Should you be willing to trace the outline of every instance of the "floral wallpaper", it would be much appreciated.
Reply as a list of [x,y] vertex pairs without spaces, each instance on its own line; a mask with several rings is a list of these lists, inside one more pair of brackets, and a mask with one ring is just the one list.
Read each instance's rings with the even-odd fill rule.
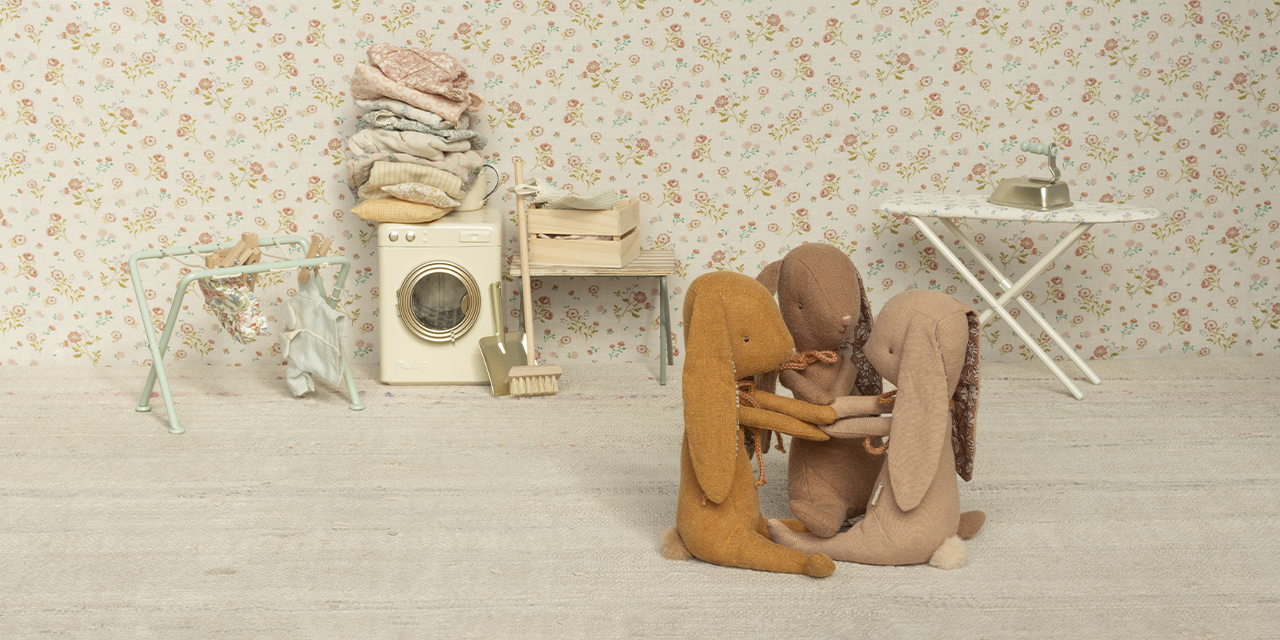
[[[376,227],[351,215],[345,144],[360,112],[348,96],[351,73],[367,47],[380,42],[434,48],[462,60],[487,104],[473,124],[490,139],[483,152],[507,176],[514,156],[526,161],[526,174],[587,194],[609,188],[641,200],[643,245],[674,249],[681,264],[670,291],[677,320],[686,283],[710,269],[755,273],[802,242],[828,242],[846,250],[863,273],[876,309],[895,293],[926,286],[972,301],[972,292],[909,224],[876,208],[898,192],[988,193],[1002,177],[1047,175],[1041,157],[1018,151],[1020,141],[1057,142],[1073,199],[1159,207],[1166,217],[1147,223],[1099,225],[1024,294],[1088,357],[1265,355],[1280,347],[1280,214],[1274,208],[1280,176],[1280,2],[1113,0],[861,0],[832,3],[777,3],[758,0],[335,0],[312,6],[262,0],[0,0],[0,178],[8,195],[0,210],[0,365],[138,366],[149,360],[126,260],[133,251],[239,238],[240,232],[326,234],[355,265],[340,308],[350,316],[349,343],[359,365],[378,360],[377,269]],[[544,279],[534,284],[544,354],[549,360],[638,361],[658,357],[657,286],[645,279]],[[275,338],[241,345],[221,330],[197,291],[189,292],[169,353],[179,364],[277,363]],[[1018,274],[1069,227],[992,222],[968,225],[995,263]],[[165,259],[143,264],[146,303],[162,323],[185,264]],[[259,284],[264,312],[276,327],[295,282],[278,272]],[[1030,359],[1024,345],[998,320],[987,331],[987,359]],[[514,253],[515,225],[509,218],[506,260]]]

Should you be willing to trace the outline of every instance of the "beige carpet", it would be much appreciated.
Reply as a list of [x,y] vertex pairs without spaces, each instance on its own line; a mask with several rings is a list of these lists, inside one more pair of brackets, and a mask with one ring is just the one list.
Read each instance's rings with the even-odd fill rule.
[[[961,486],[962,507],[987,511],[987,526],[968,545],[969,565],[960,570],[839,564],[834,576],[821,580],[661,559],[660,533],[673,523],[682,422],[678,368],[666,388],[656,384],[656,365],[567,366],[557,397],[493,400],[484,387],[386,387],[371,369],[356,372],[367,410],[352,413],[341,391],[295,400],[274,368],[173,368],[175,397],[186,435],[168,435],[161,400],[149,415],[133,411],[145,370],[5,367],[0,372],[0,590],[0,638],[799,638],[1276,638],[1280,625],[1280,359],[1132,360],[1096,363],[1105,383],[1076,402],[1037,363],[985,365],[975,479]],[[760,489],[764,514],[785,517],[785,455],[766,456],[770,482]]]

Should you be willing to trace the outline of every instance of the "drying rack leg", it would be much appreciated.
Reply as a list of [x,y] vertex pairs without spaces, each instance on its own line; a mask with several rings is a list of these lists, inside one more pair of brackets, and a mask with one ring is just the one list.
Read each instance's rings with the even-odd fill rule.
[[166,317],[163,335],[157,340],[150,310],[146,307],[146,300],[139,277],[134,273],[132,278],[141,313],[148,344],[152,357],[152,364],[136,410],[140,412],[151,411],[150,400],[155,383],[159,382],[169,421],[169,433],[180,434],[186,432],[179,423],[163,363],[163,356],[167,352],[167,348],[189,281],[184,279],[179,283],[170,311]]

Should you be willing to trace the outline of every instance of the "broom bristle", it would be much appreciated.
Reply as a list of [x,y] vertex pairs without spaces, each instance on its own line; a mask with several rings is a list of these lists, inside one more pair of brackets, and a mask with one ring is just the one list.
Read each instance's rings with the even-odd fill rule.
[[555,395],[558,391],[558,379],[562,372],[559,366],[553,365],[547,365],[529,366],[513,366],[508,374],[509,395],[520,397]]

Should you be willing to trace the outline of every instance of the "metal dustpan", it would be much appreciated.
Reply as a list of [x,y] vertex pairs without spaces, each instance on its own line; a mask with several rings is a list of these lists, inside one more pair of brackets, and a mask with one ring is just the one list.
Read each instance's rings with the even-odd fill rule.
[[514,366],[528,365],[523,332],[514,332],[508,333],[503,330],[501,292],[501,282],[495,282],[490,285],[491,303],[495,334],[480,339],[480,348],[492,389],[492,396],[497,397],[510,395],[507,380],[509,370]]
[[992,204],[1036,211],[1048,211],[1068,207],[1073,204],[1070,199],[1069,186],[1060,179],[1061,175],[1056,165],[1055,159],[1059,149],[1055,143],[1046,144],[1023,142],[1020,146],[1021,150],[1047,156],[1051,176],[1048,180],[1037,178],[1009,178],[1001,180],[987,201]]

